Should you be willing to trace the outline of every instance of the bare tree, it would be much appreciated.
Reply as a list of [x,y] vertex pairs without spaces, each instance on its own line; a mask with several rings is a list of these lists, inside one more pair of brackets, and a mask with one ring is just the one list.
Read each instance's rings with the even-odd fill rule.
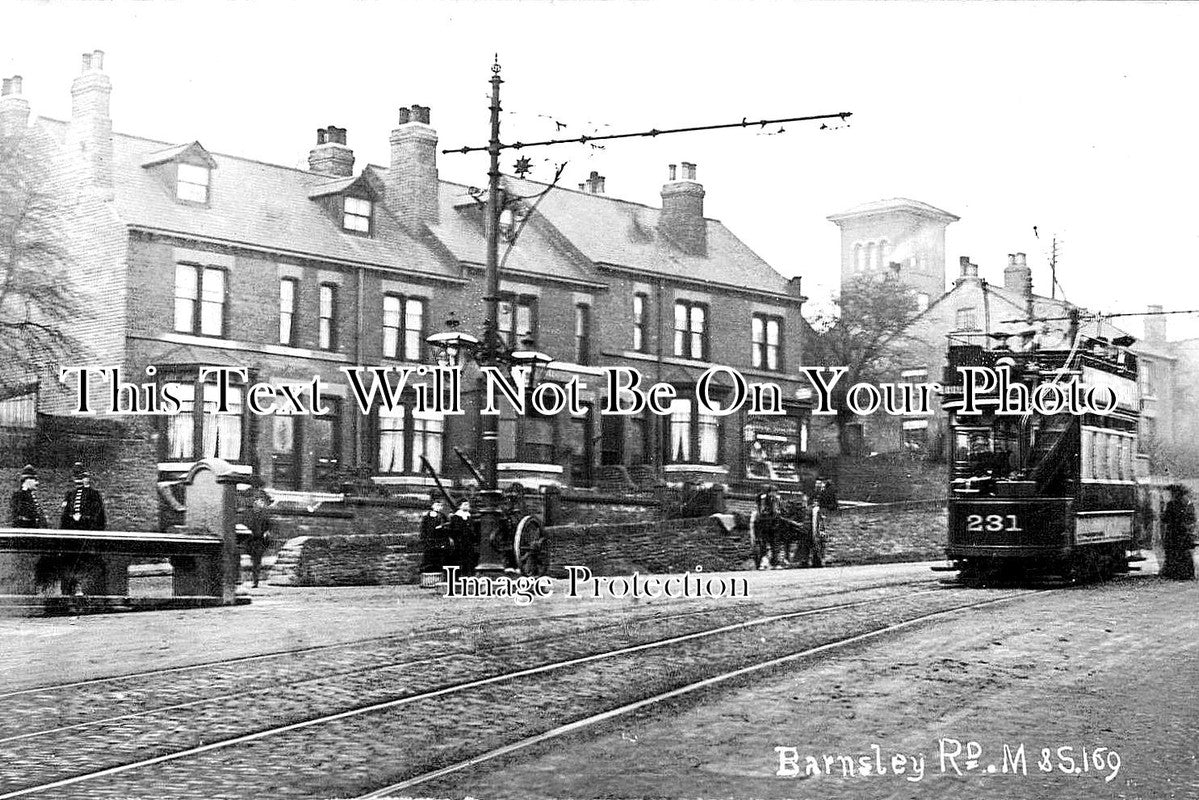
[[78,306],[69,289],[67,251],[60,224],[56,222],[59,210],[48,189],[49,172],[45,160],[37,158],[33,134],[22,132],[15,135],[0,137],[0,389],[15,382],[24,383],[80,351],[80,344],[65,332],[68,324],[78,311]]
[[909,331],[909,326],[919,313],[915,292],[894,272],[881,273],[860,273],[844,286],[841,295],[833,300],[835,309],[811,321],[815,335],[812,351],[814,362],[822,365],[847,367],[847,372],[834,388],[832,395],[840,452],[846,455],[852,447],[846,432],[855,419],[846,402],[849,387],[858,382],[877,383],[893,370],[896,349],[915,339]]

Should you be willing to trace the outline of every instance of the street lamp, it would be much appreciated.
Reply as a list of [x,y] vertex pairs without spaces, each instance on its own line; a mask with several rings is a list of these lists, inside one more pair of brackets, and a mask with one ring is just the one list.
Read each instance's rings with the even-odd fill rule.
[[[522,349],[509,348],[500,338],[495,321],[498,310],[498,290],[487,296],[489,315],[484,324],[485,333],[483,339],[459,330],[460,320],[452,313],[446,323],[446,330],[428,336],[425,341],[434,351],[433,355],[439,365],[460,368],[470,361],[482,366],[507,368],[526,394],[536,387],[539,369],[544,370],[553,359],[551,355],[532,349],[534,341],[529,337],[521,341]],[[480,524],[479,560],[475,573],[489,577],[505,575],[503,557],[495,548],[503,525],[501,504],[502,494],[498,484],[498,415],[482,414],[480,405],[481,452],[482,471],[478,495]],[[489,266],[497,263],[489,258]]]

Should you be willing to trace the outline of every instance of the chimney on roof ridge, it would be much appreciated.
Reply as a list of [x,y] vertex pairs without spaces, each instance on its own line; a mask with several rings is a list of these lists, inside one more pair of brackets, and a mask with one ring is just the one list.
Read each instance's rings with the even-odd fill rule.
[[317,130],[317,144],[309,153],[308,160],[310,171],[341,177],[353,176],[354,155],[352,150],[347,146],[346,129],[331,126]]
[[1167,318],[1161,314],[1164,306],[1155,304],[1147,306],[1147,311],[1152,315],[1144,318],[1145,341],[1162,344],[1167,341]]
[[604,176],[599,175],[598,171],[592,170],[588,180],[578,185],[581,191],[593,194],[605,194],[605,180]]
[[68,133],[68,143],[86,162],[93,182],[107,197],[111,197],[112,128],[110,110],[111,81],[103,71],[103,51],[98,50],[83,54],[81,74],[72,82],[72,110]]
[[1026,254],[1022,253],[1008,254],[1008,264],[1004,272],[1004,288],[1018,295],[1023,299],[1030,319],[1034,316],[1034,306],[1031,269],[1027,266]]
[[979,281],[978,265],[971,262],[969,256],[960,256],[960,276],[955,282],[955,286],[969,280]]
[[393,212],[402,223],[413,228],[422,224],[435,225],[439,220],[439,178],[436,160],[437,133],[430,125],[430,107],[414,105],[399,110],[398,125],[390,134],[391,158],[387,178],[387,202]]
[[704,188],[696,179],[696,165],[689,162],[682,162],[683,177],[678,179],[675,165],[669,165],[668,180],[661,190],[662,210],[658,224],[659,230],[686,252],[693,255],[707,255],[707,225],[703,211]]
[[27,127],[30,111],[29,103],[22,95],[22,80],[21,75],[3,79],[0,91],[0,137],[12,136],[22,131]]

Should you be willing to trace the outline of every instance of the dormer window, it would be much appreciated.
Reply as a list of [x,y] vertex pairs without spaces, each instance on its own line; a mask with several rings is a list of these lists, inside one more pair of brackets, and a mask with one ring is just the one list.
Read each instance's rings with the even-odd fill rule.
[[373,207],[372,201],[366,199],[354,197],[344,197],[344,205],[343,226],[345,230],[367,233],[371,233],[371,222]]
[[217,168],[217,162],[198,141],[151,153],[142,161],[141,166],[159,179],[167,190],[173,193],[176,200],[182,203],[208,206],[211,199],[210,191],[212,171]]
[[177,199],[191,202],[207,204],[209,196],[209,183],[211,170],[207,167],[186,163],[178,163],[177,168]]

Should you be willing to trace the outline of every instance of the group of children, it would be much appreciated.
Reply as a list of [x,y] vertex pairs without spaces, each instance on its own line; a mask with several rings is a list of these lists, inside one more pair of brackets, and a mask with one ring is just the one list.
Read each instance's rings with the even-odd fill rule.
[[[438,493],[431,496],[431,508],[422,516],[420,534],[423,551],[422,573],[441,573],[447,566],[457,566],[461,575],[473,575],[479,563],[481,536],[481,515],[475,512],[470,498],[460,500],[453,514],[447,514],[447,498]],[[506,491],[497,526],[490,538],[490,545],[506,573],[519,574],[518,560],[514,548],[516,526],[526,514],[524,490],[520,484],[512,484]]]

